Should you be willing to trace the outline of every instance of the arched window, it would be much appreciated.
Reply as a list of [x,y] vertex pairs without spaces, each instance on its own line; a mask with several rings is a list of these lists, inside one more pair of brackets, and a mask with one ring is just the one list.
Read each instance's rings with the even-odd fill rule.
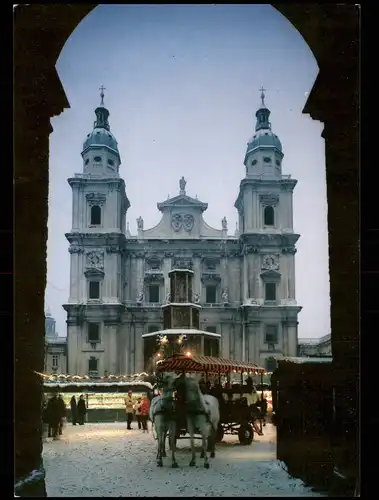
[[267,226],[273,226],[274,224],[274,208],[271,206],[266,206],[264,210],[264,225]]
[[96,205],[95,205],[91,207],[91,225],[100,225],[101,223],[101,210],[100,206]]

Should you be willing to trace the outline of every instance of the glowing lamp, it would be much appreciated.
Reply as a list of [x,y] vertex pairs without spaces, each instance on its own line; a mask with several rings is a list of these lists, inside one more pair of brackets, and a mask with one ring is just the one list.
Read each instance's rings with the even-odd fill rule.
[[191,352],[188,351],[184,354],[188,357],[192,356],[191,355]]

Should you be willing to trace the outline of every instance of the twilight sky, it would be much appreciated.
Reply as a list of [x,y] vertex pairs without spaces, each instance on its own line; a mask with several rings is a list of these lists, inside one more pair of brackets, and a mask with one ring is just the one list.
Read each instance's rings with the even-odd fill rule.
[[84,19],[69,38],[57,62],[57,70],[72,108],[52,120],[54,131],[50,137],[50,168],[48,260],[48,279],[45,301],[56,321],[59,335],[66,336],[66,314],[62,307],[69,297],[69,246],[64,234],[70,231],[72,218],[72,193],[66,179],[82,171],[81,149],[85,136],[92,130],[95,117],[94,110],[100,102],[98,87],[105,85],[105,104],[110,112],[110,126],[118,141],[122,163],[120,170],[131,205],[127,215],[132,234],[136,234],[136,217],[142,215],[145,229],[158,224],[161,215],[155,204],[179,193],[178,179],[183,175],[187,181],[187,194],[210,204],[203,218],[214,228],[221,228],[221,218],[226,215],[230,235],[234,233],[237,217],[234,204],[245,169],[243,162],[247,141],[254,134],[255,113],[260,101],[259,87],[266,87],[266,105],[271,111],[272,128],[282,142],[284,155],[283,172],[298,180],[294,193],[294,230],[301,235],[297,244],[296,265],[296,299],[303,309],[299,315],[299,337],[318,337],[330,332],[330,314],[327,218],[324,142],[320,135],[324,125],[301,113],[318,72],[316,60],[303,39],[289,21],[270,5],[210,5],[100,5]]

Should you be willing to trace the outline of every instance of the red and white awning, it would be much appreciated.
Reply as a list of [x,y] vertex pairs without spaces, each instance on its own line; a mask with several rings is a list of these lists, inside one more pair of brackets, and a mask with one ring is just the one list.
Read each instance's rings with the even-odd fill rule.
[[253,363],[241,361],[237,361],[224,358],[205,356],[196,356],[174,355],[160,362],[156,367],[157,372],[171,371],[200,372],[214,373],[219,374],[237,372],[239,373],[244,372],[252,374],[258,374],[265,373],[265,369]]

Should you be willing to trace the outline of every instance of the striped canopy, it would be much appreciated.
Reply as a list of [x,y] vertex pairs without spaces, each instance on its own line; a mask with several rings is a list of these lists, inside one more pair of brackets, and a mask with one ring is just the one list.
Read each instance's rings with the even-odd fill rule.
[[188,372],[205,372],[219,374],[237,372],[258,373],[260,374],[265,372],[265,369],[253,363],[232,360],[224,358],[205,356],[196,356],[174,355],[158,363],[156,369],[157,372],[171,372],[169,371],[179,372],[183,371]]

